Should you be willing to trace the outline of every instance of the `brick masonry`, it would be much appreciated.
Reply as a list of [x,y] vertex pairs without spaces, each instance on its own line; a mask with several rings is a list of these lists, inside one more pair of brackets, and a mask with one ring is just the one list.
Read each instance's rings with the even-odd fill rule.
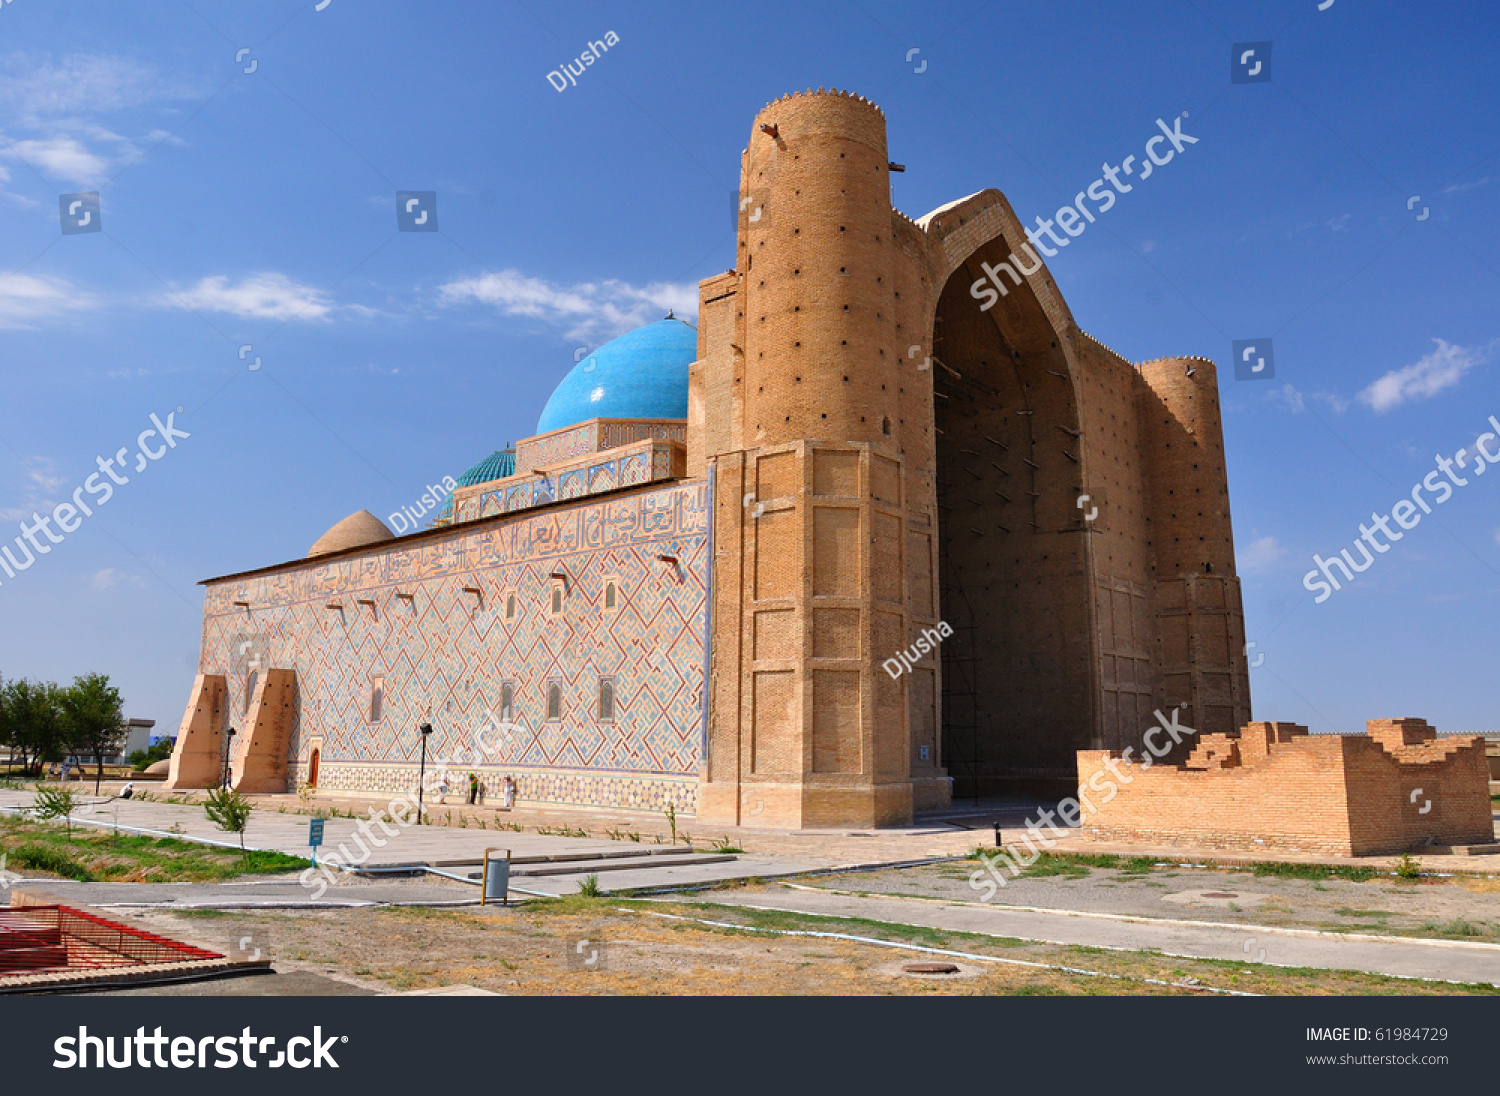
[[[756,117],[742,161],[737,267],[700,284],[699,358],[691,373],[686,467],[715,481],[709,737],[700,808],[712,820],[788,827],[909,822],[913,811],[948,804],[952,779],[961,794],[1059,790],[1072,782],[1076,750],[1137,744],[1155,709],[1181,706],[1186,724],[1228,732],[1251,717],[1239,582],[1235,573],[1215,367],[1203,359],[1165,358],[1137,367],[1079,330],[1044,263],[985,311],[970,287],[1027,243],[1023,227],[1000,192],[987,189],[913,220],[891,207],[885,115],[860,96],[821,89],[779,98]],[[954,634],[894,681],[879,666],[942,619]]]
[[[693,813],[701,752],[707,564],[707,487],[700,481],[491,518],[208,582],[199,678],[183,722],[168,787],[202,787],[219,779],[225,725],[237,726],[230,777],[248,791],[287,790],[308,779],[315,750],[319,789],[377,797],[415,790],[420,760],[419,722],[434,725],[426,759],[453,757],[461,773],[473,769],[492,790],[506,774],[517,779],[519,800],[565,806]],[[504,720],[508,688],[515,733],[491,736],[501,747],[488,758],[476,755],[476,734],[491,713]],[[599,693],[604,680],[613,687],[613,714],[600,719]],[[548,691],[559,689],[560,709],[549,714]]]
[[1104,762],[1121,755],[1113,751],[1079,751],[1077,780],[1095,809],[1084,808],[1083,834],[1092,839],[1124,843],[1357,856],[1419,851],[1421,847],[1490,843],[1494,841],[1484,740],[1480,737],[1441,737],[1422,719],[1370,720],[1366,735],[1309,735],[1306,727],[1288,723],[1250,722],[1240,732],[1203,734],[1183,764],[1115,765],[1131,782],[1113,777]]
[[[970,286],[1028,246],[1023,226],[998,190],[983,190],[914,220],[892,207],[885,115],[862,96],[821,89],[779,98],[757,115],[742,160],[736,268],[701,282],[697,361],[690,368],[687,422],[595,419],[518,443],[514,478],[460,491],[453,526],[209,583],[202,658],[172,780],[204,781],[222,754],[222,728],[256,710],[255,742],[286,742],[286,781],[308,780],[316,757],[320,786],[375,795],[411,787],[417,721],[428,717],[452,750],[513,681],[532,718],[551,682],[571,698],[561,720],[533,722],[516,754],[502,759],[527,797],[582,806],[695,809],[706,821],[790,828],[899,824],[960,794],[1018,793],[1070,787],[1079,750],[1137,745],[1155,710],[1181,707],[1184,724],[1225,734],[1252,715],[1214,365],[1199,358],[1164,358],[1136,366],[1080,330],[1041,260],[986,311]],[[247,652],[297,677],[287,734],[265,673],[251,679]],[[952,633],[895,678],[880,667],[942,621]],[[614,674],[629,724],[589,716],[600,679]],[[542,614],[555,565],[573,575],[561,620]],[[233,775],[276,783],[283,770],[274,760],[240,758]],[[597,600],[612,575],[628,611],[608,617]],[[667,589],[655,569],[659,554],[676,558],[680,585]],[[369,718],[371,681],[382,674],[388,715]],[[513,595],[527,608],[521,622],[496,621],[496,608]]]

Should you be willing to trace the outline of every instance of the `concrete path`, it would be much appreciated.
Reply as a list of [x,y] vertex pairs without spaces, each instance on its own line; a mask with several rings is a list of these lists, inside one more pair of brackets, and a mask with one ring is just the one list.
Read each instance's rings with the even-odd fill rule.
[[708,897],[717,904],[767,908],[831,917],[854,917],[1059,944],[1129,950],[1153,950],[1184,957],[1266,963],[1277,966],[1359,971],[1403,977],[1500,985],[1500,945],[1461,941],[1419,940],[1181,920],[1156,919],[1058,910],[1024,909],[894,897],[867,897],[792,886],[780,886],[762,892],[720,891]]
[[[477,870],[486,849],[509,850],[513,859],[513,884],[517,890],[552,895],[576,893],[584,876],[598,873],[601,890],[614,891],[643,887],[688,886],[740,878],[775,877],[828,868],[862,866],[856,861],[813,853],[783,856],[715,856],[713,849],[697,849],[693,856],[684,847],[648,842],[618,841],[439,826],[387,826],[397,831],[394,836],[374,825],[346,818],[327,818],[320,857],[343,850],[345,863],[367,869],[424,864],[465,877]],[[219,831],[206,817],[202,806],[126,800],[95,801],[89,798],[73,818],[73,825],[172,836],[237,848],[237,838]],[[308,817],[262,810],[252,813],[245,837],[246,847],[308,858]],[[31,803],[30,791],[0,790],[0,811],[14,811]],[[611,870],[623,856],[640,865],[627,870]],[[579,858],[576,871],[565,871],[568,858]],[[564,861],[552,867],[538,863],[554,859]]]

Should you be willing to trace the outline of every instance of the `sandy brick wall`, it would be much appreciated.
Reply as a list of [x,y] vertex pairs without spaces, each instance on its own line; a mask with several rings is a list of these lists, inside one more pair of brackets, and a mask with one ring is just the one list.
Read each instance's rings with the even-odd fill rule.
[[1136,843],[1347,856],[1390,854],[1436,845],[1483,843],[1493,840],[1482,739],[1437,740],[1429,727],[1425,737],[1391,750],[1385,721],[1371,721],[1371,735],[1308,735],[1305,726],[1250,722],[1241,733],[1203,735],[1186,765],[1117,765],[1123,777],[1111,776],[1105,759],[1118,756],[1102,750],[1078,752],[1079,784],[1088,788],[1094,810],[1086,809],[1083,831],[1092,838]]

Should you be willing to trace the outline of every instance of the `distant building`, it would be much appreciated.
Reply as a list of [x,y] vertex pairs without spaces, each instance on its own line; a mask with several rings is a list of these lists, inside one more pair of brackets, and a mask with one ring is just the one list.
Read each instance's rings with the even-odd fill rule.
[[[423,723],[433,724],[427,758],[450,757],[493,789],[514,775],[521,803],[692,815],[709,822],[796,828],[904,823],[961,795],[1071,787],[1079,749],[1116,750],[1138,741],[1158,710],[1179,708],[1182,725],[1224,735],[1251,717],[1240,586],[1236,575],[1215,366],[1181,356],[1134,365],[1081,330],[1004,196],[987,189],[913,220],[892,208],[885,116],[864,98],[822,90],[782,98],[759,113],[742,159],[736,268],[701,282],[698,329],[670,317],[624,335],[577,362],[549,399],[533,436],[486,458],[461,478],[436,526],[399,537],[365,510],[338,522],[302,558],[207,581],[201,661],[172,763],[171,787],[217,783],[231,740],[230,780],[246,791],[287,791],[301,785],[384,798],[416,787]],[[466,402],[499,398],[495,389],[453,394]]]
[[[120,750],[113,754],[105,755],[103,763],[109,765],[118,765],[125,764],[131,754],[138,750],[143,750],[163,738],[172,741],[171,736],[155,736],[151,733],[156,724],[154,720],[129,717],[126,721],[127,732]],[[70,760],[84,765],[95,762],[92,755],[74,755]]]

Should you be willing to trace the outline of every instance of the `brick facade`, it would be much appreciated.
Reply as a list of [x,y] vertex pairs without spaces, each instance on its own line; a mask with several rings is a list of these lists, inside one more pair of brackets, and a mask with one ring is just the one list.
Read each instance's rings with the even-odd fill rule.
[[1350,856],[1400,853],[1425,846],[1491,843],[1494,839],[1483,738],[1438,736],[1420,719],[1370,720],[1367,735],[1309,735],[1306,727],[1288,723],[1251,722],[1238,732],[1202,734],[1184,764],[1115,765],[1130,781],[1113,777],[1104,762],[1121,755],[1111,751],[1079,751],[1078,784],[1092,802],[1086,806],[1082,832],[1090,838],[1124,843]]
[[[1226,733],[1251,717],[1240,592],[1234,561],[1215,367],[1204,359],[1164,358],[1137,367],[1080,330],[1041,260],[987,310],[970,286],[1028,244],[1023,226],[1001,193],[986,189],[915,220],[892,208],[885,115],[863,97],[822,90],[780,98],[758,114],[742,162],[736,268],[701,282],[697,361],[689,367],[688,421],[595,419],[518,443],[515,476],[458,490],[452,526],[209,583],[202,659],[173,771],[202,780],[222,750],[222,729],[255,706],[254,742],[286,742],[287,780],[305,779],[316,748],[320,785],[375,793],[409,787],[414,724],[428,713],[453,747],[513,680],[533,706],[553,679],[582,696],[605,674],[621,674],[621,705],[642,723],[605,725],[573,706],[560,726],[538,726],[507,766],[538,799],[601,806],[675,804],[710,821],[790,828],[904,823],[961,795],[1068,788],[1080,749],[1120,749],[1138,742],[1156,709],[1181,708],[1187,725]],[[527,619],[517,632],[493,615],[513,590],[536,613],[555,565],[573,576],[565,620]],[[262,704],[269,677],[246,678],[243,644],[264,644],[263,666],[297,674],[288,733],[284,683]],[[371,675],[386,674],[387,727],[366,717]],[[612,574],[631,612],[598,617],[600,588]],[[260,762],[233,771],[274,783],[283,769]],[[676,558],[678,586],[663,586],[657,556]],[[902,650],[913,654],[899,675],[884,668]],[[940,632],[941,643],[919,651],[917,636]]]
[[[858,95],[819,90],[780,98],[758,114],[743,157],[737,268],[700,283],[699,355],[691,374],[687,469],[711,476],[716,488],[708,755],[701,790],[702,811],[715,821],[794,826],[897,823],[960,794],[1058,790],[1072,783],[1075,750],[1137,743],[1155,709],[1181,706],[1188,724],[1227,732],[1251,716],[1240,592],[1235,573],[1215,370],[1211,362],[1178,357],[1136,367],[1079,330],[1044,264],[985,311],[970,286],[1028,243],[1022,225],[999,192],[987,189],[914,221],[891,207],[885,118]],[[943,620],[953,634],[894,679],[880,665]]]

